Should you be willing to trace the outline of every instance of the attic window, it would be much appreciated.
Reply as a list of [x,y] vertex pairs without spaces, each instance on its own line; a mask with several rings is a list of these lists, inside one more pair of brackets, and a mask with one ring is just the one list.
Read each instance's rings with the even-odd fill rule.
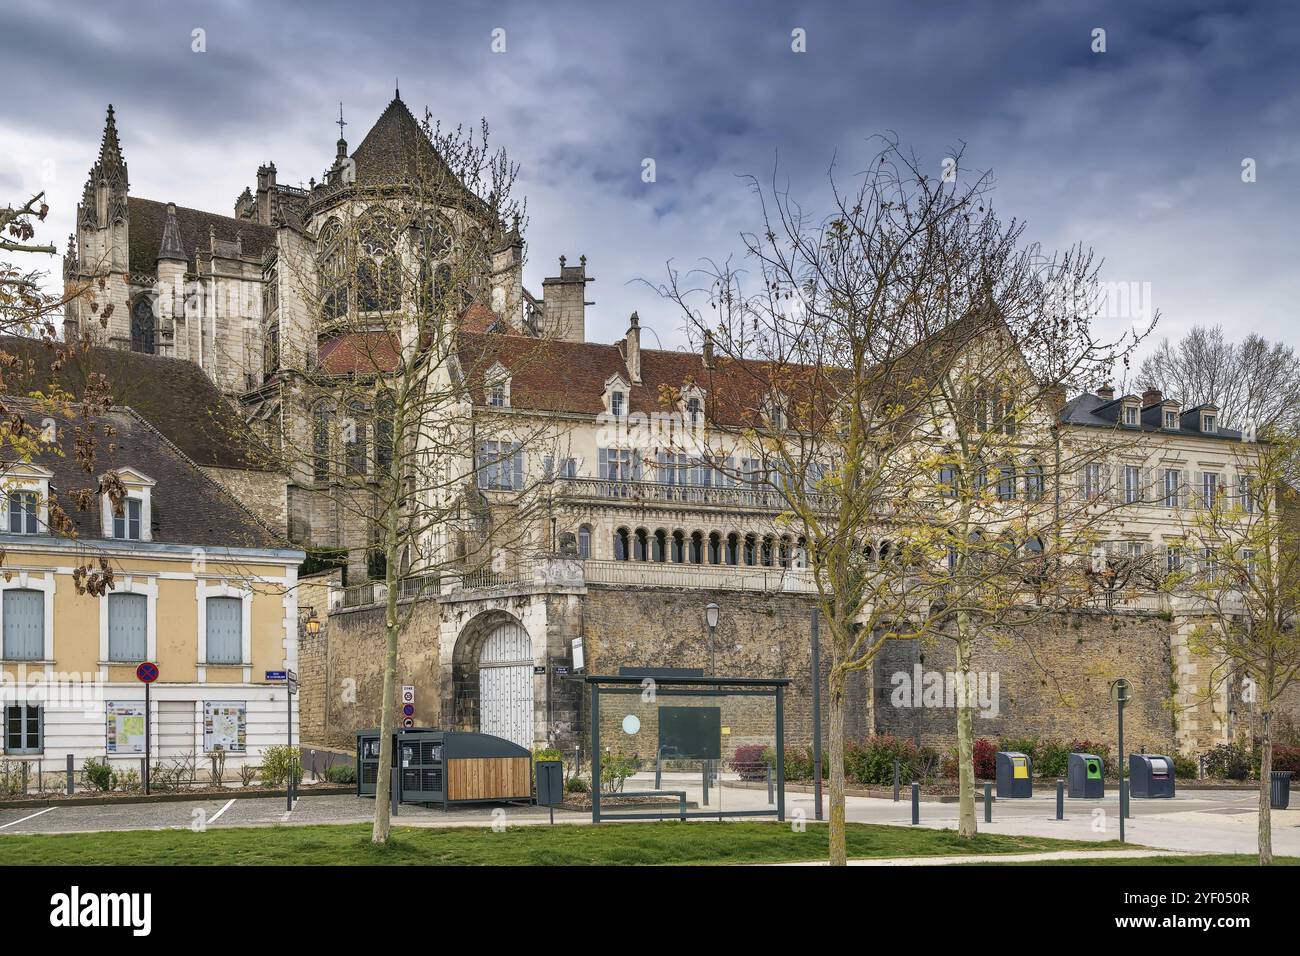
[[1202,431],[1206,433],[1215,433],[1217,430],[1217,416],[1212,413],[1203,413],[1202,418]]
[[624,392],[616,390],[610,394],[610,410],[612,415],[616,417],[623,417],[625,413],[625,405],[626,397]]
[[141,540],[141,523],[142,503],[139,498],[129,497],[122,501],[121,514],[115,513],[113,518],[112,537],[116,539],[127,540]]
[[28,491],[15,491],[8,494],[8,532],[15,534],[36,534],[39,528],[38,519],[38,496],[36,492]]
[[1140,410],[1138,405],[1131,403],[1124,405],[1124,424],[1127,426],[1138,426],[1140,421]]
[[1167,429],[1176,429],[1179,427],[1178,418],[1178,413],[1173,410],[1166,410],[1164,413],[1164,427]]
[[499,363],[494,363],[487,375],[487,402],[490,407],[499,408],[509,408],[511,403],[511,378],[507,369]]

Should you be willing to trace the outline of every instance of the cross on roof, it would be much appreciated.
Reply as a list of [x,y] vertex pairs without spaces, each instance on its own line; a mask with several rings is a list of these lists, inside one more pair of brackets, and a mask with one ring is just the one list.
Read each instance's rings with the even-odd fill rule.
[[342,104],[340,101],[339,108],[339,118],[336,122],[340,127],[340,138],[343,139],[343,127],[347,124],[343,117],[343,111]]

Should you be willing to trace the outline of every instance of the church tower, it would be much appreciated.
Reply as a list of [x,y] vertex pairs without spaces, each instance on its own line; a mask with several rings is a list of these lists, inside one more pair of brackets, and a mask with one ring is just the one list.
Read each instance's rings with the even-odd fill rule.
[[[106,289],[92,289],[97,313],[91,313],[89,299],[82,297],[69,304],[65,321],[65,337],[73,337],[81,330],[89,330],[101,341],[129,336],[129,183],[127,166],[120,145],[112,104],[108,108],[97,161],[90,170],[77,211],[76,234],[70,242],[64,265],[64,276],[69,292],[99,278],[105,278]],[[111,303],[107,329],[101,328],[99,318]]]

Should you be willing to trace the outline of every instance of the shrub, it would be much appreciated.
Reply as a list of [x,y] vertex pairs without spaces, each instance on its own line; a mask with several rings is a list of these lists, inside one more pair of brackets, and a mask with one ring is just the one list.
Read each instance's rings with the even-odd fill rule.
[[1023,753],[1030,758],[1032,769],[1037,772],[1039,765],[1039,753],[1042,742],[1038,737],[1032,736],[1024,737],[1003,737],[999,738],[997,750]]
[[772,749],[762,744],[746,744],[736,748],[732,756],[727,762],[727,767],[738,774],[742,780],[755,781],[766,779],[767,767],[767,759]]
[[325,769],[325,777],[328,782],[339,784],[355,784],[356,780],[356,775],[355,766],[351,764],[341,763],[339,764],[334,764]]
[[562,752],[557,748],[538,748],[533,751],[533,758],[534,762],[551,761],[557,761],[562,762],[564,758]]
[[1183,780],[1193,780],[1197,778],[1199,770],[1197,761],[1193,757],[1177,753],[1175,753],[1172,758],[1174,763],[1175,778]]
[[[784,755],[784,774],[787,781],[811,781],[813,776],[813,762],[811,748],[787,748]],[[825,770],[825,762],[823,762],[823,770]]]
[[242,786],[246,788],[251,786],[260,772],[260,768],[254,765],[247,763],[243,763],[238,769],[239,778]]
[[996,755],[998,748],[995,744],[985,738],[978,738],[973,745],[973,758],[974,774],[976,779],[991,780],[996,779]]
[[264,749],[261,771],[263,786],[283,786],[287,784],[291,773],[294,784],[300,783],[302,776],[301,754],[299,748],[285,745],[276,745]]
[[894,763],[898,762],[901,782],[910,782],[919,779],[921,774],[918,748],[912,740],[890,735],[871,735],[861,744],[845,742],[845,775],[862,785],[892,785],[894,777]]
[[113,788],[113,771],[111,766],[107,761],[96,758],[89,758],[84,762],[82,771],[83,777],[89,785],[101,791],[107,792]]
[[1245,780],[1252,775],[1252,753],[1242,744],[1236,743],[1218,745],[1205,752],[1203,756],[1206,777],[1217,779]]
[[621,791],[625,780],[636,772],[636,761],[634,757],[621,751],[607,752],[601,762],[601,783],[602,791],[611,793]]
[[589,792],[589,782],[583,777],[574,776],[565,781],[565,793],[585,793]]
[[1068,758],[1073,749],[1058,739],[1050,738],[1042,741],[1039,745],[1038,755],[1033,769],[1041,776],[1049,778],[1064,777],[1068,772]]

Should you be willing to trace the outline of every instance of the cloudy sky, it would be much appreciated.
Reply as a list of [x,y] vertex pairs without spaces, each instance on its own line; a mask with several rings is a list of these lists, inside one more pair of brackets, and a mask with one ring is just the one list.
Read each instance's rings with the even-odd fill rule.
[[[1222,323],[1234,338],[1251,329],[1295,343],[1300,183],[1300,11],[1295,4],[1222,0],[926,2],[797,3],[725,2],[384,2],[109,2],[6,0],[0,7],[0,48],[10,82],[0,114],[0,202],[45,188],[52,210],[47,236],[62,248],[100,138],[106,103],[114,103],[134,195],[227,213],[261,162],[275,161],[281,182],[304,184],[332,161],[340,100],[353,148],[399,88],[417,117],[425,106],[446,123],[490,121],[494,136],[520,164],[531,216],[526,284],[536,292],[561,255],[587,255],[591,275],[588,338],[612,342],[634,308],[668,349],[683,343],[678,316],[639,280],[660,281],[669,260],[682,267],[738,250],[737,232],[757,222],[743,174],[769,177],[776,162],[805,206],[825,207],[827,165],[849,178],[873,149],[869,137],[889,129],[936,168],[962,142],[968,166],[993,170],[1001,212],[1028,220],[1030,237],[1052,248],[1083,240],[1104,257],[1106,280],[1146,284],[1171,338],[1195,323]],[[657,182],[641,181],[645,158],[655,159]],[[795,29],[806,31],[806,53],[791,50]],[[206,52],[192,52],[194,30],[203,29]],[[1242,182],[1245,160],[1253,160],[1255,182]],[[492,49],[495,30],[504,30],[505,52]],[[1097,29],[1104,30],[1105,52],[1092,52]]]

